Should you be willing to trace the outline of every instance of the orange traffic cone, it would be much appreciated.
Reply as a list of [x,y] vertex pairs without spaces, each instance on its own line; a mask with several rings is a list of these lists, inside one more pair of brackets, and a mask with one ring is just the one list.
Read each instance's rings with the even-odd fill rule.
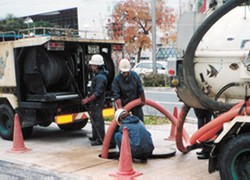
[[[171,129],[169,137],[168,136],[167,140],[171,140],[175,141],[176,131],[176,126],[172,124],[171,127]],[[176,119],[178,119],[178,111],[177,107],[174,107],[174,109],[173,114]]]
[[13,146],[11,150],[9,151],[19,153],[26,152],[30,150],[32,150],[25,147],[23,137],[21,128],[19,118],[17,114],[15,114],[14,121],[14,127],[13,142]]
[[111,173],[110,176],[113,176],[119,178],[117,179],[131,178],[142,175],[142,173],[138,172],[135,171],[132,166],[132,157],[131,153],[130,142],[129,138],[128,131],[127,127],[124,127],[123,132],[121,147],[119,163],[118,172],[114,173]]

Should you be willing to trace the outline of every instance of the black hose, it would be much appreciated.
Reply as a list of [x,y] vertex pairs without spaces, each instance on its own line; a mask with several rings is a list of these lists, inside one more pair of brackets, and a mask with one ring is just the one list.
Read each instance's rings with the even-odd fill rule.
[[[66,66],[71,78],[72,78],[73,85],[74,85],[77,90],[78,93],[80,98],[83,99],[83,97],[78,85],[76,82],[72,72],[68,64],[66,62]],[[69,60],[74,61],[72,59]]]
[[[233,83],[230,83],[226,85],[222,88],[220,90],[216,95],[214,99],[216,102],[218,100],[222,93],[228,89],[229,88],[234,86],[238,86],[241,84],[239,83],[231,82]],[[214,110],[213,113],[213,117],[215,118],[219,115],[225,111],[221,112],[223,111]]]
[[224,91],[225,91],[229,88],[234,86],[238,86],[241,84],[239,83],[231,82],[233,83],[230,83],[226,85],[222,88],[221,89],[216,95],[214,99],[217,101],[218,99]]

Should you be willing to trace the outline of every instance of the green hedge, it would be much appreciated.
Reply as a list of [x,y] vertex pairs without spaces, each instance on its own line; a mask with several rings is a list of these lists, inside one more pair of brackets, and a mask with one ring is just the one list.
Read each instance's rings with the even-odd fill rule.
[[[165,117],[158,116],[148,115],[144,115],[144,121],[145,125],[159,125],[172,123]],[[107,118],[106,116],[105,121],[110,122],[113,120],[113,117]]]
[[147,87],[168,87],[170,83],[169,84],[169,79],[166,75],[154,73],[150,73],[150,74],[144,77],[143,80],[143,85]]

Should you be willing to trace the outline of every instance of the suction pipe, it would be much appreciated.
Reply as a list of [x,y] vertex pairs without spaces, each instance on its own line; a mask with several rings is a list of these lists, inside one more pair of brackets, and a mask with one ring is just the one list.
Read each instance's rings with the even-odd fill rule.
[[[112,137],[115,131],[117,124],[115,120],[116,119],[113,119],[108,129],[104,139],[101,156],[103,158],[108,158],[108,148]],[[170,120],[173,125],[177,127],[177,119],[163,107],[157,103],[149,99],[146,99],[146,105],[148,105],[153,107],[163,114]],[[182,140],[182,134],[183,132],[183,139],[185,140],[186,144],[189,144],[189,136],[187,132],[182,127],[178,130],[182,132],[178,132],[177,133],[179,138],[181,142],[180,142],[176,144],[180,144],[180,148],[177,149],[181,150],[179,151],[186,152],[186,150],[183,145]],[[127,105],[123,107],[128,111],[134,107],[135,107],[141,104],[141,100],[139,99],[137,99],[133,101],[127,104]],[[182,123],[181,123],[182,125],[184,124]],[[182,143],[182,147],[181,145]]]

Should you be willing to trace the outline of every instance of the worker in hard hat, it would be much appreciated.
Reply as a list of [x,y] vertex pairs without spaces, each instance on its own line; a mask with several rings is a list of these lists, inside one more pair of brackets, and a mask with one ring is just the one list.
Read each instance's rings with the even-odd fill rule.
[[124,109],[117,109],[115,113],[115,119],[117,123],[120,127],[119,126],[119,131],[115,133],[115,141],[119,148],[120,150],[121,146],[123,129],[125,127],[127,127],[129,136],[130,142],[131,153],[133,160],[139,160],[142,162],[144,162],[151,156],[154,149],[153,141],[152,141],[150,132],[145,128],[144,124],[137,116],[131,115]]
[[107,84],[107,77],[108,71],[105,70],[103,57],[99,54],[96,54],[91,57],[89,64],[93,73],[94,74],[92,79],[90,92],[90,96],[82,100],[82,104],[84,105],[88,103],[90,104],[89,106],[89,110],[92,127],[92,137],[89,138],[92,146],[102,145],[103,139],[104,141],[105,131],[104,119],[102,113],[102,112],[104,105],[105,96],[105,92]]
[[132,101],[139,98],[141,99],[141,105],[137,106],[132,109],[131,110],[132,114],[136,116],[143,121],[144,121],[144,116],[142,108],[143,105],[145,105],[145,98],[144,89],[143,89],[141,80],[137,73],[131,70],[131,66],[129,61],[127,60],[129,59],[122,59],[119,63],[119,71],[120,71],[116,77],[114,79],[112,83],[112,92],[117,108],[122,108],[127,104]]

